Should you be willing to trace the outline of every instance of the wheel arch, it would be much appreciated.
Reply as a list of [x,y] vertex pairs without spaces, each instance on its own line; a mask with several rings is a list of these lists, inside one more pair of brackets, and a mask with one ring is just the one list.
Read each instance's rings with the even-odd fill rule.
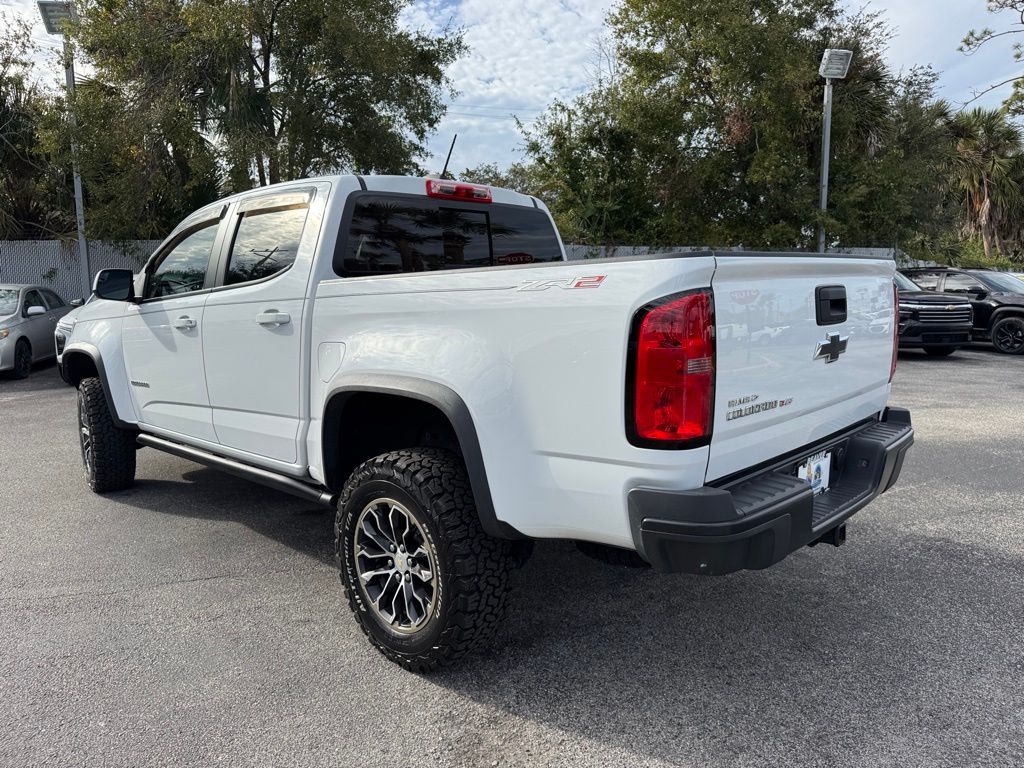
[[1011,305],[999,307],[994,310],[989,320],[988,328],[988,332],[991,333],[997,323],[1001,320],[1011,316],[1024,318],[1024,306]]
[[128,430],[135,430],[136,426],[120,419],[112,397],[109,381],[102,357],[98,349],[92,345],[80,342],[76,342],[67,346],[61,355],[60,370],[60,375],[65,382],[77,388],[81,381],[85,378],[93,376],[100,380],[106,401],[114,422],[118,428]]
[[425,421],[416,425],[431,424],[433,416],[441,418],[450,430],[464,461],[482,527],[489,535],[509,539],[523,538],[522,534],[497,518],[475,425],[467,405],[454,390],[435,381],[408,376],[375,374],[353,374],[337,378],[326,399],[322,422],[321,446],[325,484],[332,492],[339,492],[354,466],[348,466],[359,456],[358,463],[388,450],[416,446],[376,444],[368,453],[358,447],[373,445],[367,441],[350,443],[357,448],[351,451],[343,429],[346,424],[354,424],[353,419],[373,419],[374,431],[385,435],[406,432],[411,426],[400,418],[412,412]]

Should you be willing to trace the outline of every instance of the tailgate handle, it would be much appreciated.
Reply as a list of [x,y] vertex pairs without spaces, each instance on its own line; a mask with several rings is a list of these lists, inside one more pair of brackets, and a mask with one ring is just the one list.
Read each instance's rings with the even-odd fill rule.
[[817,286],[816,291],[816,317],[818,326],[832,325],[842,323],[847,320],[847,299],[845,286],[839,285],[829,285],[827,286]]

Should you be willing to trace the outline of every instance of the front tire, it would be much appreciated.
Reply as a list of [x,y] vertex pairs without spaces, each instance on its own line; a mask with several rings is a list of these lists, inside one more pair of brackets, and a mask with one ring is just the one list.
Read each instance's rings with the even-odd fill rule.
[[390,660],[414,672],[426,672],[448,664],[491,642],[504,615],[511,556],[509,542],[488,536],[481,527],[463,462],[454,454],[439,449],[421,448],[390,452],[365,462],[352,473],[340,497],[335,529],[335,545],[343,584],[355,619],[372,644]]
[[80,444],[85,476],[89,487],[98,494],[130,488],[133,484],[136,470],[136,443],[134,433],[117,427],[110,409],[100,379],[93,377],[82,379],[78,388],[78,420]]
[[991,340],[997,351],[1006,354],[1012,354],[1016,355],[1024,353],[1024,317],[1012,316],[1001,319],[992,327]]
[[15,347],[14,360],[14,365],[12,371],[12,377],[15,379],[25,379],[30,375],[32,366],[32,354],[31,347],[25,339],[20,339]]
[[954,346],[938,346],[936,347],[925,347],[924,350],[927,355],[939,357],[946,357],[951,355],[959,348]]

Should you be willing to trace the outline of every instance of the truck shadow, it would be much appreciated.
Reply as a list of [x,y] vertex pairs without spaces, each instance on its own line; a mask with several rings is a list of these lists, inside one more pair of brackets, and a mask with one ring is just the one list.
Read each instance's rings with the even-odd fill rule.
[[[657,759],[669,764],[715,766],[786,764],[793,753],[812,754],[818,764],[876,765],[883,754],[891,764],[939,764],[954,750],[1011,765],[1023,741],[1018,714],[1024,707],[1020,683],[1022,559],[1007,551],[944,538],[914,536],[867,511],[855,524],[845,549],[803,549],[769,571],[705,578],[607,566],[585,558],[569,542],[541,542],[528,565],[515,575],[510,613],[494,646],[451,669],[417,680],[380,659],[380,673],[397,685],[434,685],[440,703],[454,695],[478,703],[488,712],[486,726],[470,726],[440,704],[437,713],[451,750],[466,765],[489,764],[527,722],[563,735],[567,743],[595,741],[632,755],[629,765]],[[235,521],[333,569],[332,512],[204,467],[183,471],[180,481],[141,479],[123,501],[159,513]],[[546,737],[537,748],[553,749]]]
[[[586,560],[565,544],[545,544],[521,574],[505,636],[495,649],[431,680],[509,716],[507,722],[528,719],[568,734],[568,739],[604,741],[638,756],[683,765],[783,765],[791,753],[812,751],[823,765],[877,764],[878,755],[891,755],[894,764],[941,762],[952,744],[978,757],[988,750],[1019,749],[1022,738],[1016,716],[1024,700],[1020,685],[1020,639],[1004,627],[1019,627],[1020,601],[1001,598],[1020,594],[1021,560],[949,540],[931,539],[910,544],[875,527],[860,545],[801,551],[770,571],[709,578],[616,569]],[[468,755],[486,756],[488,746],[476,732],[459,745]]]

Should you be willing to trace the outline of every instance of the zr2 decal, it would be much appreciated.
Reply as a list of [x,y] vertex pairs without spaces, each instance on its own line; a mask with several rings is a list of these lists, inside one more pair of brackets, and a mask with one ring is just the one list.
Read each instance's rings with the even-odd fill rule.
[[606,275],[598,275],[565,279],[541,280],[532,280],[521,283],[517,290],[522,291],[543,291],[552,288],[558,288],[566,290],[570,289],[589,288],[599,288],[605,279]]

